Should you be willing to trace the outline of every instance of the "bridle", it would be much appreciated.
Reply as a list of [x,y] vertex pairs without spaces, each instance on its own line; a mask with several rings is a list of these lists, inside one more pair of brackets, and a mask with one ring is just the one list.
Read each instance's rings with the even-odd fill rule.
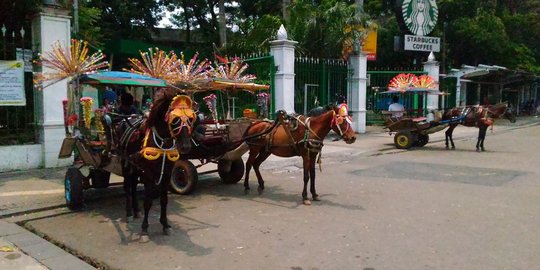
[[[178,150],[176,147],[176,138],[181,132],[183,127],[187,127],[188,136],[192,132],[195,121],[192,121],[195,115],[192,109],[192,101],[188,96],[182,95],[177,95],[172,99],[165,117],[165,121],[167,124],[171,138],[164,138],[160,137],[155,127],[147,127],[140,152],[143,157],[147,160],[153,161],[162,158],[161,165],[160,178],[154,183],[159,186],[163,178],[165,167],[165,163],[167,159],[172,162],[174,162],[179,159],[180,155]],[[168,139],[172,139],[172,145],[169,147],[165,147],[164,144]],[[151,137],[155,147],[147,146],[147,143]]]
[[[352,120],[351,116],[348,115],[348,108],[347,104],[343,103],[338,106],[338,113],[336,113],[334,109],[333,114],[333,118],[331,124],[331,126],[335,126],[339,132],[340,138],[344,139],[344,137],[346,133],[349,129],[352,129]],[[346,127],[344,131],[342,130],[341,125],[344,121],[346,123]]]
[[192,99],[185,95],[178,95],[172,99],[165,117],[165,120],[168,126],[170,134],[174,138],[178,136],[184,127],[187,128],[188,135],[192,133],[195,123],[195,114],[192,108]]

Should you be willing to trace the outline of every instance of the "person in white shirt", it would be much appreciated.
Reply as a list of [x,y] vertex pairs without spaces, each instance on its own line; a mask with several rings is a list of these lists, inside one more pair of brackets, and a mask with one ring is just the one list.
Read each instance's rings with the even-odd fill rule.
[[389,105],[388,111],[392,112],[392,117],[394,117],[399,118],[403,116],[405,109],[403,105],[399,103],[399,98],[396,96],[395,95],[392,99],[392,101],[393,103]]

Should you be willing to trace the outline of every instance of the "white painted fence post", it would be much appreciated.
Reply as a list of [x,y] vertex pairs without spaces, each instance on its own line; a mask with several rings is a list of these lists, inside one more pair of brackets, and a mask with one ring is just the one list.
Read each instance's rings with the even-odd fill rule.
[[[63,110],[62,101],[67,98],[67,81],[63,80],[52,85],[36,93],[35,112],[39,133],[39,142],[42,146],[43,159],[42,163],[44,167],[55,167],[68,165],[73,161],[70,159],[58,159],[59,150],[65,137]],[[51,50],[53,44],[58,41],[65,47],[68,47],[70,43],[70,18],[64,10],[48,8],[44,7],[39,15],[32,22],[34,50],[42,54],[47,51]],[[50,69],[43,67],[43,72],[50,72]]]
[[360,52],[359,54],[349,55],[349,67],[352,71],[352,76],[348,85],[348,101],[347,101],[353,117],[353,129],[358,133],[366,133],[366,106],[367,84],[367,56]]
[[[434,81],[439,82],[439,63],[435,58],[435,57],[432,51],[428,57],[428,61],[423,63],[424,65],[424,71],[428,73],[428,75],[432,77]],[[427,102],[426,106],[428,110],[428,111],[434,109],[439,109],[439,102],[438,104],[439,96],[437,95],[427,95]]]
[[283,25],[282,24],[278,31],[277,40],[270,41],[270,54],[274,56],[274,60],[278,70],[275,75],[274,88],[275,89],[274,94],[275,110],[284,110],[288,113],[295,113],[294,105],[295,95],[294,83],[295,75],[294,71],[295,55],[295,47],[296,41],[288,40],[287,33]]

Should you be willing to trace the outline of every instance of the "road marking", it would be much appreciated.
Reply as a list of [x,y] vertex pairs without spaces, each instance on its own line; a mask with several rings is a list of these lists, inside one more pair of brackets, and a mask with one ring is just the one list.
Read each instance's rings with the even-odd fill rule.
[[53,189],[55,190],[36,191],[22,191],[10,192],[6,192],[0,193],[0,197],[18,196],[37,195],[42,195],[57,194],[64,193],[64,189]]

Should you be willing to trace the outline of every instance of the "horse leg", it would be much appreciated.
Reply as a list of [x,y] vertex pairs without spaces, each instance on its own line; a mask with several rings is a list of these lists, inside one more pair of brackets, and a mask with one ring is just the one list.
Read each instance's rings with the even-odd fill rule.
[[264,181],[261,174],[259,170],[260,165],[271,155],[271,153],[267,151],[259,153],[253,164],[253,168],[256,174],[259,186],[258,187],[258,192],[260,196],[263,192],[264,188]]
[[249,185],[249,176],[252,165],[257,156],[259,152],[254,148],[250,148],[249,155],[245,165],[245,176],[244,185],[245,191],[244,189],[245,194],[249,193],[250,188]]
[[317,192],[316,194],[315,182],[315,178],[316,174],[315,175],[316,169],[315,162],[316,156],[310,159],[310,164],[309,168],[310,180],[311,180],[310,185],[310,193],[311,191],[313,201],[319,201],[318,196]]
[[124,169],[124,171],[123,176],[124,174],[123,188],[125,192],[126,200],[125,211],[126,209],[126,222],[128,223],[133,221],[133,205],[134,199],[132,189],[133,183],[132,185],[133,180],[132,175],[130,172],[129,174],[127,169]]
[[309,171],[310,167],[309,165],[310,163],[309,156],[305,155],[307,156],[303,156],[303,168],[304,176],[303,181],[304,179],[304,184],[302,193],[303,203],[305,205],[311,205],[311,201],[308,199],[307,192],[307,185],[309,181]]
[[[151,187],[145,184],[145,188],[144,205],[144,218],[141,226],[142,228],[141,236],[140,237],[140,241],[141,243],[145,243],[149,241],[148,230],[149,225],[148,222],[149,212],[151,208],[152,204],[151,189]],[[149,180],[152,181],[154,180]]]
[[453,130],[454,130],[456,126],[451,124],[445,133],[446,145],[446,149],[449,149],[448,141],[450,140],[451,145],[452,149],[455,149],[455,146],[453,140]]
[[134,173],[132,178],[131,181],[132,202],[133,216],[133,218],[139,218],[141,214],[140,211],[137,196],[137,192],[138,180],[140,176],[138,173]]
[[[167,216],[167,207],[168,201],[167,186],[164,181],[160,186],[160,204],[161,208],[160,221],[163,227],[163,234],[166,235],[170,235],[171,231],[171,227],[168,223]],[[170,178],[165,178],[168,179]]]

